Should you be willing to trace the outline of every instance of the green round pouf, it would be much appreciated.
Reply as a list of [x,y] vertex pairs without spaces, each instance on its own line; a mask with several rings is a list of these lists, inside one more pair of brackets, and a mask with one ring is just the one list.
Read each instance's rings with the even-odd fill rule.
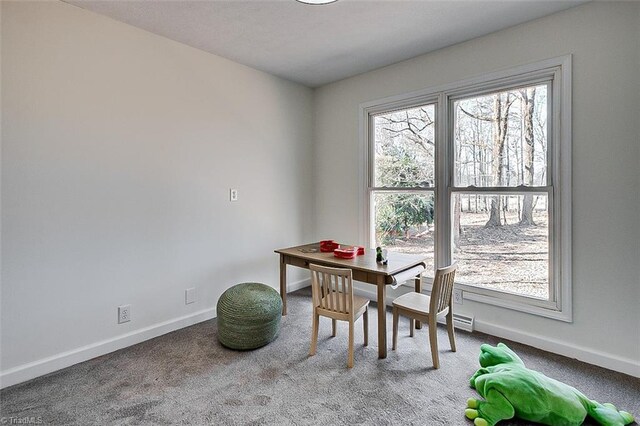
[[242,283],[227,289],[218,300],[217,307],[218,338],[221,344],[231,349],[242,350],[256,349],[269,343],[277,337],[279,332],[282,313],[282,301],[278,292],[271,287],[260,283]]

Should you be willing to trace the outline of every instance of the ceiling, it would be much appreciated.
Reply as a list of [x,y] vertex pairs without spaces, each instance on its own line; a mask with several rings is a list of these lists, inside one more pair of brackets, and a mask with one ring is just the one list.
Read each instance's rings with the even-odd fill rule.
[[129,24],[182,43],[311,87],[315,87],[391,64],[566,9],[585,2],[581,0],[536,1],[514,0],[509,1],[359,0],[342,0],[323,6],[306,5],[293,0],[207,0],[203,1],[139,0],[120,1],[108,0],[66,0],[66,2]]

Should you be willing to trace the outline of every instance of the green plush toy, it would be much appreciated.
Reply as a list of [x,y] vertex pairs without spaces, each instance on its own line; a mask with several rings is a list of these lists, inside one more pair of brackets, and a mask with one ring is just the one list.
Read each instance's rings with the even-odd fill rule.
[[475,426],[492,426],[502,420],[516,417],[529,421],[554,426],[566,426],[581,425],[588,414],[603,426],[623,426],[634,422],[633,416],[627,412],[619,411],[610,403],[601,404],[588,398],[576,389],[525,367],[523,361],[502,342],[495,347],[485,344],[481,345],[481,353],[479,359],[481,367],[470,379],[471,387],[475,388],[485,401],[469,398],[465,412],[466,417],[473,420]]

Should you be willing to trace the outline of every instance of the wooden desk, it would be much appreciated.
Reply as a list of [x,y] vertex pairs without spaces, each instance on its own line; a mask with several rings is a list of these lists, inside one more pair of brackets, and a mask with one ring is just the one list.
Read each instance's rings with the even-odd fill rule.
[[[286,315],[287,311],[286,302],[286,266],[291,265],[307,269],[310,263],[337,268],[348,268],[352,270],[354,280],[375,285],[377,289],[378,323],[378,336],[379,358],[387,358],[386,314],[386,286],[393,283],[394,276],[421,264],[426,265],[426,257],[419,255],[412,255],[397,253],[388,253],[389,260],[387,265],[379,265],[375,259],[376,255],[374,250],[367,250],[365,254],[352,259],[341,259],[334,256],[332,252],[324,253],[319,251],[319,242],[290,248],[275,250],[280,256],[280,291],[283,303],[282,315]],[[421,292],[421,280],[419,274],[414,279],[416,292]],[[308,252],[315,248],[318,252]],[[419,328],[418,323],[415,328]]]

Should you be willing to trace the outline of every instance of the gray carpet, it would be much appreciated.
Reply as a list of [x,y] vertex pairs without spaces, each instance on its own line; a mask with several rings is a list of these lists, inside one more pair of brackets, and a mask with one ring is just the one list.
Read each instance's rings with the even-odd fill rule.
[[[45,424],[192,424],[239,425],[243,424],[296,425],[314,424],[439,425],[473,425],[463,415],[467,398],[477,395],[468,385],[468,378],[478,367],[479,345],[484,342],[495,344],[499,339],[482,334],[457,332],[458,353],[450,352],[445,328],[438,327],[441,369],[432,369],[426,328],[419,330],[414,338],[408,338],[408,320],[401,321],[398,352],[389,351],[388,359],[378,360],[375,304],[370,315],[370,347],[362,347],[362,326],[357,322],[355,365],[351,370],[346,369],[347,346],[347,323],[340,324],[337,338],[330,338],[331,322],[327,319],[321,320],[318,354],[308,358],[311,323],[311,309],[308,288],[289,295],[289,315],[285,316],[279,339],[267,346],[251,352],[238,352],[222,348],[217,341],[215,319],[106,355],[4,390],[0,394],[2,417],[40,417]],[[528,366],[580,389],[588,396],[601,402],[611,402],[621,408],[640,416],[640,379],[613,372],[515,343],[505,342],[520,355]],[[511,421],[503,425],[521,425],[526,423]],[[388,329],[392,328],[388,312]]]

